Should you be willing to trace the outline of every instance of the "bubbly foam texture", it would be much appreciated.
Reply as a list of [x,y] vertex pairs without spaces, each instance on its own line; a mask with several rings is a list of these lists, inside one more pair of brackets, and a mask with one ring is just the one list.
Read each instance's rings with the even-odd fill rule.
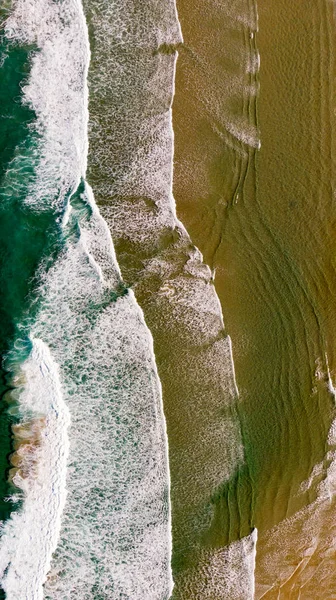
[[34,126],[41,136],[36,151],[38,158],[37,172],[26,199],[27,203],[39,210],[50,207],[51,202],[60,210],[64,209],[65,196],[76,189],[79,181],[79,175],[84,175],[86,169],[87,141],[86,131],[87,123],[86,73],[88,58],[87,35],[80,2],[76,0],[67,0],[63,2],[55,2],[51,0],[14,0],[13,9],[5,24],[6,37],[22,43],[33,44],[39,49],[33,56],[28,84],[23,88],[23,99],[35,112],[38,117]]
[[[38,210],[43,210],[47,196],[61,212],[63,227],[68,233],[67,246],[54,266],[41,276],[42,307],[32,336],[43,339],[59,365],[65,401],[71,411],[70,456],[68,474],[68,493],[60,540],[45,587],[45,598],[139,598],[160,599],[171,593],[169,488],[166,441],[159,380],[157,376],[151,338],[132,292],[126,293],[117,268],[108,231],[97,210],[88,186],[82,202],[92,209],[89,217],[74,208],[62,212],[69,194],[76,188],[86,166],[86,99],[85,76],[88,55],[86,33],[79,3],[70,0],[60,3],[44,0],[32,3],[18,0],[7,24],[7,36],[36,43],[40,50],[33,58],[30,80],[24,91],[26,100],[36,111],[40,136],[38,177],[26,201]],[[111,115],[105,108],[98,122],[102,133],[91,159],[102,168],[102,176],[95,183],[95,195],[113,198],[113,210],[105,205],[103,213],[117,241],[127,240],[148,252],[139,286],[160,266],[159,292],[151,298],[160,300],[158,325],[176,334],[178,354],[182,344],[186,350],[180,367],[193,399],[193,421],[189,439],[172,461],[184,461],[187,469],[174,489],[175,498],[191,513],[182,537],[199,528],[196,516],[215,488],[231,475],[244,458],[238,421],[232,414],[237,398],[230,342],[224,331],[222,315],[208,269],[176,216],[172,187],[173,139],[171,107],[176,58],[173,47],[182,41],[174,2],[139,4],[120,2],[89,3],[90,19],[95,32],[95,46],[99,48],[97,76],[91,78],[91,91],[98,106],[113,96],[115,103]],[[92,112],[91,130],[93,139],[98,116]],[[228,416],[216,425],[224,406]],[[247,567],[241,560],[239,578]],[[164,291],[165,284],[171,287],[168,296]],[[166,235],[174,242],[165,244]]]
[[[161,44],[174,46],[182,41],[175,3],[168,1],[159,6],[155,1],[137,13],[133,11],[130,3],[106,3],[88,6],[87,10],[95,35],[95,47],[99,49],[99,54],[93,56],[90,83],[92,98],[90,133],[94,152],[91,158],[91,169],[99,164],[100,178],[93,183],[98,199],[110,200],[111,206],[105,201],[100,210],[109,226],[116,241],[129,240],[133,245],[141,244],[142,249],[151,249],[151,256],[145,263],[141,276],[157,276],[162,281],[157,293],[157,301],[165,304],[170,303],[170,321],[177,320],[179,328],[184,323],[196,346],[214,341],[224,328],[220,304],[213,285],[209,267],[204,265],[201,253],[193,246],[183,225],[177,218],[172,190],[173,158],[172,100],[177,53],[166,54],[159,51]],[[162,237],[168,232],[177,232],[176,240],[172,247],[162,248]],[[107,95],[107,89],[112,99],[113,111],[108,104],[102,115],[99,111],[99,101]],[[119,124],[114,131],[104,125],[105,116]],[[115,81],[112,90],[110,85],[111,77]],[[123,93],[124,103],[118,102]],[[116,51],[116,40],[120,45]],[[231,368],[231,360],[227,375]]]
[[[225,332],[221,308],[213,283],[211,270],[204,264],[202,255],[193,245],[186,230],[177,217],[172,190],[174,132],[172,128],[172,104],[177,53],[174,49],[182,40],[175,5],[172,1],[143,3],[96,1],[84,3],[95,41],[89,77],[91,96],[89,132],[90,137],[89,174],[100,210],[111,231],[116,247],[123,277],[132,284],[152,331],[160,357],[160,375],[166,390],[165,411],[172,438],[170,449],[170,462],[173,475],[171,494],[175,509],[173,525],[176,548],[197,548],[198,554],[201,534],[210,524],[209,500],[215,489],[230,478],[244,459],[239,422],[235,411],[238,393],[234,375],[231,341]],[[173,597],[197,597],[183,595],[177,579]],[[240,578],[245,571],[245,565],[242,561]],[[201,572],[193,572],[193,577],[202,577]]]
[[[39,135],[37,151],[38,165],[26,201],[37,212],[53,206],[63,231],[65,248],[47,273],[42,264],[39,272],[41,309],[32,330],[33,340],[43,339],[43,349],[49,348],[57,362],[65,401],[71,412],[70,449],[67,476],[68,495],[59,542],[44,590],[45,598],[139,598],[157,599],[169,596],[172,588],[170,565],[171,540],[167,446],[160,384],[156,369],[151,336],[132,292],[126,290],[121,278],[108,228],[99,213],[89,186],[72,208],[68,200],[85,174],[87,149],[87,97],[86,78],[89,56],[88,37],[81,5],[75,0],[56,2],[49,0],[16,0],[11,14],[6,23],[6,35],[19,42],[36,44],[38,50],[32,57],[29,81],[24,89],[24,99],[38,115],[35,127]],[[19,396],[19,410],[26,418],[21,428],[15,430],[17,447],[12,458],[16,471],[12,473],[13,482],[23,491],[23,506],[5,525],[0,551],[4,587],[8,598],[40,598],[59,530],[59,516],[64,504],[60,490],[55,488],[54,477],[64,481],[65,464],[56,461],[60,454],[55,438],[59,421],[49,425],[50,416],[43,401],[49,406],[49,378],[37,379],[34,350],[31,358],[23,368],[25,382]],[[43,467],[47,460],[44,439],[50,440],[48,474]],[[58,389],[53,378],[50,382],[51,393],[56,394]],[[58,513],[54,515],[53,502],[57,503]],[[30,444],[23,441],[27,434]]]
[[68,411],[62,396],[58,367],[45,343],[39,339],[32,339],[33,347],[30,355],[19,369],[19,375],[24,377],[25,383],[19,388],[18,405],[20,424],[13,428],[14,438],[17,445],[16,456],[19,460],[15,461],[17,467],[12,475],[12,481],[22,493],[24,500],[22,508],[13,514],[3,526],[0,547],[0,564],[1,584],[6,593],[7,600],[16,600],[20,598],[39,600],[43,598],[43,584],[50,566],[51,556],[56,547],[59,534],[61,515],[66,498],[65,479],[69,445],[67,432],[70,420]]
[[64,511],[61,538],[45,589],[45,598],[91,598],[95,595],[111,598],[161,598],[169,596],[172,586],[169,563],[170,555],[169,485],[167,471],[167,455],[160,385],[155,366],[151,337],[131,291],[118,296],[114,291],[114,279],[118,277],[118,270],[110,253],[108,270],[106,255],[101,262],[97,247],[106,248],[111,242],[105,224],[96,209],[86,222],[81,223],[79,240],[69,242],[67,250],[49,272],[42,289],[45,304],[34,332],[44,331],[59,363],[64,383],[65,397],[71,413],[70,453],[67,503]]

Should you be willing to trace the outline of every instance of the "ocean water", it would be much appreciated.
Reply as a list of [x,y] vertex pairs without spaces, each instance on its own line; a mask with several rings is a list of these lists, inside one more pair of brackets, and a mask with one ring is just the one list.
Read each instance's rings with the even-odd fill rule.
[[9,600],[118,599],[175,600],[330,599],[334,597],[336,444],[335,383],[334,153],[335,149],[335,17],[333,4],[318,0],[313,6],[281,0],[275,5],[261,1],[171,0],[9,0],[0,7],[0,276],[1,280],[0,315],[1,394],[0,417],[0,596]]
[[[18,47],[1,31],[1,123],[0,140],[1,164],[0,169],[1,185],[0,189],[1,201],[1,265],[0,272],[2,293],[1,298],[1,389],[2,395],[8,388],[3,360],[6,353],[21,334],[25,337],[26,316],[28,307],[34,312],[31,294],[34,284],[34,273],[37,265],[44,256],[50,256],[56,247],[52,240],[55,233],[53,212],[48,209],[38,216],[25,205],[25,200],[36,163],[37,132],[30,129],[36,115],[30,106],[22,104],[19,99],[29,72],[29,60],[35,45],[26,43]],[[6,470],[8,466],[6,457],[10,451],[10,419],[5,402],[1,405],[1,518],[6,519],[11,510],[11,503],[3,501],[9,492]]]
[[6,434],[3,451],[3,519],[0,543],[1,592],[9,599],[70,598],[169,598],[172,589],[170,491],[165,420],[162,407],[162,393],[154,356],[152,338],[132,291],[122,280],[109,231],[97,208],[92,191],[85,179],[87,156],[87,71],[90,56],[86,24],[81,5],[78,1],[17,0],[4,12],[2,68],[9,83],[3,113],[2,209],[3,214],[2,253],[3,300],[2,363],[6,393],[2,399],[2,417]]

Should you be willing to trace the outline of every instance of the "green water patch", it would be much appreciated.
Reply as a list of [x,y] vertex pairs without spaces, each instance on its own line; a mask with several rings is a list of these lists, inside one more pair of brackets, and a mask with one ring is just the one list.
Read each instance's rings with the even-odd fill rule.
[[[8,42],[1,31],[0,44],[0,77],[3,84],[0,89],[0,256],[0,345],[1,365],[0,376],[1,380],[0,387],[1,399],[0,408],[0,517],[3,521],[9,516],[14,507],[12,502],[5,500],[11,494],[11,487],[8,482],[8,472],[9,466],[8,457],[11,451],[11,430],[12,420],[8,412],[8,407],[3,397],[10,387],[8,383],[8,374],[3,365],[4,356],[11,346],[17,325],[24,310],[25,298],[28,292],[28,281],[32,275],[31,269],[25,273],[31,248],[24,241],[21,206],[22,197],[16,197],[14,190],[5,180],[9,166],[18,150],[18,146],[29,145],[24,143],[29,135],[29,126],[35,117],[33,111],[21,102],[22,89],[29,71],[30,48],[22,48]],[[24,179],[24,171],[20,176]],[[18,239],[20,242],[16,248]]]
[[[35,172],[38,161],[38,136],[32,125],[36,118],[34,111],[22,101],[22,89],[27,82],[32,52],[36,50],[30,46],[21,46],[7,40],[2,31],[0,51],[0,77],[3,83],[0,92],[0,274],[0,352],[2,356],[11,346],[22,324],[24,314],[27,310],[29,294],[33,285],[33,278],[42,256],[47,254],[54,241],[51,235],[55,221],[54,210],[37,211],[24,202],[35,180]],[[50,199],[46,197],[46,206],[50,205]]]
[[[14,376],[19,372],[20,365],[28,358],[32,347],[29,337],[31,327],[43,301],[40,287],[41,281],[62,251],[71,243],[79,241],[81,233],[80,224],[89,220],[92,214],[92,209],[85,195],[85,183],[82,179],[79,185],[73,194],[69,191],[65,198],[64,203],[70,202],[72,210],[66,227],[62,227],[59,214],[50,209],[37,211],[25,203],[25,194],[18,195],[9,202],[6,188],[0,211],[0,222],[7,225],[0,237],[0,279],[3,291],[0,301],[0,313],[4,319],[0,323],[2,362],[1,376],[0,431],[1,436],[0,455],[0,519],[5,520],[10,516],[11,512],[19,507],[21,494],[8,481],[8,474],[10,467],[9,458],[13,448],[12,425],[20,422],[20,410],[16,400]],[[92,323],[101,309],[116,301],[119,296],[127,294],[128,290],[122,282],[117,289],[107,291],[98,307],[94,302],[88,307],[88,318]]]
[[10,163],[14,156],[18,146],[24,141],[29,133],[29,125],[35,120],[35,114],[28,106],[23,104],[21,100],[23,86],[29,73],[29,58],[32,48],[28,47],[22,47],[3,41],[0,45],[0,77],[2,84],[0,89],[0,180],[2,179]]
[[53,199],[47,191],[39,195],[39,205],[31,204],[27,201],[28,195],[33,195],[38,182],[37,168],[39,164],[40,140],[34,124],[37,118],[34,112],[23,100],[23,89],[27,82],[33,53],[38,50],[30,46],[20,45],[7,40],[2,30],[0,34],[0,77],[3,84],[0,89],[0,291],[0,355],[1,359],[0,378],[0,391],[2,398],[0,405],[0,519],[6,520],[15,506],[6,499],[13,491],[7,480],[9,466],[8,457],[11,451],[11,427],[14,421],[8,413],[8,406],[3,397],[4,393],[12,388],[12,369],[15,363],[19,363],[25,359],[29,352],[28,336],[31,324],[37,312],[39,304],[36,294],[41,264],[45,272],[54,261],[62,245],[62,237],[60,215],[61,209],[53,208]]

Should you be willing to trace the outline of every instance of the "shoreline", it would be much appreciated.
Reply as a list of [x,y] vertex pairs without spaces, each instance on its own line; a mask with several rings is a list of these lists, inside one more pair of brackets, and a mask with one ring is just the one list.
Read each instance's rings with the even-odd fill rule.
[[[216,273],[215,286],[223,308],[225,323],[234,347],[234,364],[240,395],[239,406],[251,488],[238,478],[236,487],[241,513],[232,505],[218,517],[213,533],[218,541],[226,519],[238,530],[245,513],[250,513],[252,524],[258,528],[258,545],[256,561],[256,598],[271,580],[272,590],[264,597],[274,598],[279,589],[274,581],[285,582],[291,572],[291,561],[299,563],[304,553],[295,544],[305,546],[299,530],[305,507],[315,501],[319,476],[329,480],[325,447],[331,426],[334,404],[325,353],[334,366],[335,311],[334,242],[332,193],[335,171],[332,158],[335,152],[334,86],[331,74],[335,73],[335,22],[332,8],[321,1],[307,11],[302,3],[292,5],[285,0],[270,10],[265,1],[258,0],[258,12],[252,12],[252,3],[242,3],[233,9],[229,4],[193,3],[177,0],[187,50],[182,48],[177,70],[177,86],[173,111],[175,135],[175,196],[178,217],[185,223],[192,239]],[[262,142],[251,149],[238,144],[238,140],[251,139],[249,125],[255,125],[262,134]],[[281,593],[285,599],[304,580],[306,572],[299,570]],[[233,139],[234,127],[228,128],[229,117],[242,128],[241,135]],[[330,572],[323,583],[323,590],[333,590],[333,576]],[[321,545],[312,558],[311,565],[317,566],[319,553],[324,551],[321,537]],[[321,508],[321,531],[326,531],[327,513]],[[312,579],[321,583],[323,575],[316,570]],[[245,160],[247,177],[240,173]],[[313,511],[307,510],[307,520],[313,519]],[[306,593],[313,593],[313,585],[310,581]],[[302,484],[314,479],[309,489]],[[323,374],[320,379],[316,374],[318,366]]]
[[[172,514],[174,599],[180,596],[190,564],[199,562],[204,534],[211,518],[211,496],[222,483],[228,481],[243,460],[241,440],[236,411],[237,394],[232,369],[232,356],[229,339],[225,336],[222,311],[212,283],[212,272],[203,262],[201,253],[191,242],[185,226],[178,220],[172,191],[174,136],[172,125],[172,108],[177,55],[157,51],[161,46],[175,48],[181,43],[181,30],[177,21],[175,4],[168,2],[160,7],[160,20],[153,20],[149,4],[146,12],[136,15],[142,28],[142,36],[131,25],[133,16],[117,7],[114,16],[109,9],[89,24],[94,39],[89,88],[94,91],[90,105],[90,150],[88,179],[93,188],[97,204],[110,230],[124,281],[133,289],[153,338],[155,358],[162,387],[164,411],[168,435]],[[124,36],[121,45],[114,45],[114,36],[119,35],[114,24],[116,19]],[[129,78],[120,78],[119,64],[123,66]],[[110,36],[104,38],[100,31],[103,23]],[[124,105],[120,105],[120,96],[126,99]],[[113,77],[114,87],[108,84]]]

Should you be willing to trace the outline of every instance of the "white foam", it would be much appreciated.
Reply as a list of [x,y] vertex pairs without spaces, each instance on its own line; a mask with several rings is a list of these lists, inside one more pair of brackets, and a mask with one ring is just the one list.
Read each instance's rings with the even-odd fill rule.
[[[231,342],[225,332],[221,307],[211,279],[212,275],[201,254],[193,245],[185,228],[177,217],[172,188],[174,141],[171,110],[177,54],[165,54],[158,50],[161,44],[178,44],[182,39],[175,3],[171,1],[140,3],[135,11],[132,3],[127,1],[92,1],[88,3],[88,12],[95,42],[89,82],[93,98],[90,119],[91,168],[94,175],[94,195],[102,201],[101,212],[109,226],[115,243],[123,242],[136,254],[137,249],[146,256],[134,278],[123,261],[122,274],[135,282],[135,294],[150,290],[150,294],[143,294],[146,317],[165,357],[160,366],[167,390],[167,403],[173,435],[179,432],[169,455],[175,475],[172,490],[176,509],[174,530],[175,542],[179,547],[197,546],[202,528],[199,523],[208,520],[208,500],[216,488],[231,477],[244,459],[239,422],[235,410],[238,394],[234,373]],[[165,244],[162,240],[170,236],[175,241]],[[218,101],[216,108],[221,115],[222,102]],[[256,137],[254,128],[250,137]],[[243,574],[246,565],[241,564]]]
[[[105,303],[106,294],[113,292],[117,269],[110,254],[110,270],[106,264],[106,256],[88,260],[88,254],[111,243],[108,231],[96,209],[87,222],[81,222],[81,234],[85,239],[85,248],[80,240],[70,242],[67,250],[49,272],[43,288],[44,308],[36,325],[36,335],[40,329],[48,332],[48,339],[60,363],[65,387],[65,394],[72,416],[68,494],[60,542],[46,586],[46,598],[72,598],[74,593],[83,600],[91,598],[94,593],[107,594],[110,599],[119,597],[159,599],[171,593],[172,582],[169,564],[171,545],[167,449],[160,386],[155,364],[151,337],[132,292]],[[99,278],[97,274],[96,262],[99,267]]]
[[[59,534],[61,515],[66,499],[65,480],[69,445],[67,431],[70,420],[68,410],[62,397],[58,368],[45,343],[38,339],[32,339],[33,347],[30,355],[22,365],[17,376],[26,382],[21,386],[18,401],[18,407],[22,425],[42,421],[39,444],[35,449],[28,445],[23,446],[23,461],[27,467],[24,479],[20,474],[20,469],[14,477],[14,484],[23,491],[24,497],[23,508],[13,514],[3,527],[0,548],[0,566],[1,584],[9,600],[25,599],[30,600],[40,600],[43,596],[42,587],[49,569],[52,554],[56,547]],[[30,465],[26,461],[33,461],[34,468]]]
[[87,101],[86,74],[88,59],[88,49],[85,24],[82,14],[81,3],[77,0],[68,0],[64,2],[54,2],[50,0],[14,0],[13,9],[5,24],[6,37],[22,43],[33,44],[39,49],[32,58],[29,81],[23,88],[23,101],[35,111],[37,119],[34,125],[41,137],[36,149],[38,163],[36,177],[32,183],[26,201],[31,207],[40,210],[50,207],[51,202],[57,210],[63,210],[67,195],[75,190],[79,181],[79,176],[85,174],[87,153]]
[[[43,339],[50,349],[59,366],[65,401],[71,412],[70,457],[67,479],[68,495],[59,543],[45,587],[45,598],[72,598],[91,599],[96,595],[101,597],[157,600],[170,595],[173,586],[170,567],[171,535],[169,492],[168,453],[160,385],[156,369],[151,336],[132,291],[124,292],[110,234],[95,204],[91,189],[87,184],[83,197],[84,211],[69,206],[69,197],[85,174],[87,154],[87,92],[86,79],[89,57],[88,37],[81,5],[79,1],[17,0],[6,24],[6,35],[20,42],[36,44],[39,50],[32,58],[30,78],[24,89],[24,100],[35,110],[37,117],[36,128],[39,133],[36,176],[31,185],[27,201],[32,210],[42,211],[53,206],[65,235],[69,236],[60,257],[47,273],[40,269],[42,307],[32,330],[33,339]],[[23,508],[6,523],[0,547],[3,569],[13,556],[12,551],[31,534],[29,561],[17,559],[2,581],[9,598],[42,598],[41,584],[44,580],[56,539],[56,529],[44,530],[51,520],[52,503],[47,493],[49,479],[45,478],[46,492],[40,486],[43,524],[38,535],[34,528],[39,522],[39,504],[34,499],[31,487],[26,487]],[[56,466],[50,462],[50,478],[56,476]],[[43,456],[39,452],[37,464],[43,466]],[[31,396],[30,408],[35,405]]]
[[[87,187],[85,201],[94,209],[89,219],[79,215],[74,208],[62,213],[63,228],[69,229],[74,220],[79,220],[80,239],[69,238],[64,252],[45,277],[41,290],[43,306],[32,334],[46,341],[60,367],[65,400],[71,411],[72,421],[67,501],[59,545],[45,587],[45,597],[51,599],[106,597],[156,600],[168,596],[172,589],[170,562],[171,543],[167,450],[160,389],[153,353],[152,341],[132,292],[123,296],[110,236]],[[160,299],[160,317],[192,351],[181,368],[188,376],[194,397],[192,407],[200,416],[183,452],[173,458],[189,466],[176,486],[175,497],[189,509],[196,533],[198,525],[195,516],[217,486],[229,478],[244,458],[238,421],[231,416],[217,424],[221,409],[233,407],[237,399],[230,340],[224,334],[222,313],[211,279],[211,274],[176,215],[172,189],[173,137],[171,108],[176,57],[159,52],[154,66],[153,54],[163,43],[176,44],[182,40],[174,2],[140,4],[141,16],[131,2],[90,2],[92,25],[95,29],[95,43],[101,47],[99,75],[90,82],[97,105],[113,94],[116,101],[113,121],[126,124],[124,131],[111,131],[112,120],[108,110],[100,122],[102,137],[92,159],[101,164],[103,173],[94,190],[114,198],[113,208],[103,208],[114,236],[142,243],[144,249],[159,247],[163,231],[177,232],[178,240],[173,249],[146,262],[144,276],[160,269],[172,294],[159,294],[152,300]],[[13,14],[7,25],[7,34],[37,44],[42,50],[33,58],[32,73],[25,94],[27,102],[36,110],[42,142],[37,151],[43,157],[38,172],[39,177],[27,200],[34,209],[42,210],[47,198],[58,210],[66,205],[68,193],[75,189],[86,168],[86,74],[88,55],[87,36],[79,2],[68,0],[59,4],[48,0],[17,0]],[[127,57],[134,48],[149,75],[145,78],[137,63],[127,63]],[[247,566],[241,560],[239,578]],[[116,55],[118,44],[124,51]],[[93,113],[91,129],[96,125]],[[233,555],[244,556],[239,549]]]
[[331,394],[334,398],[334,401],[336,401],[336,389],[334,385],[332,380],[330,371],[328,358],[327,353],[325,353],[325,357],[327,373],[328,389]]

